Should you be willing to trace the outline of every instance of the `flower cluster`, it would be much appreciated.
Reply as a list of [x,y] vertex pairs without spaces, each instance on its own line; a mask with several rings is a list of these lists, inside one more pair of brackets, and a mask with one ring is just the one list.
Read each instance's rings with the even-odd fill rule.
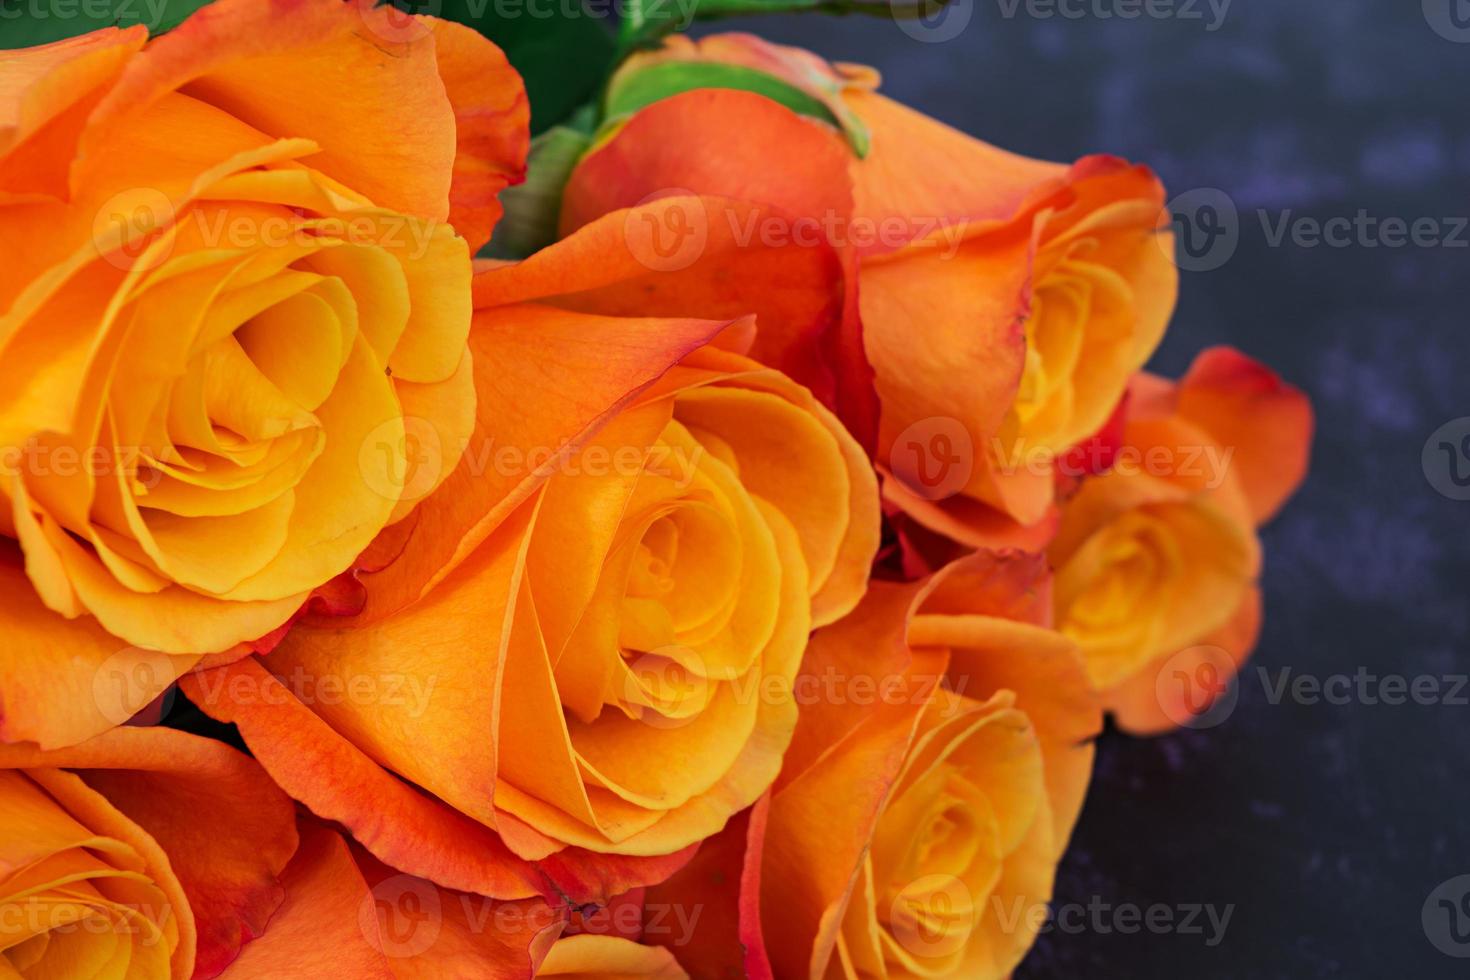
[[[1148,168],[1104,155],[1056,165],[990,147],[882,96],[874,73],[740,34],[669,38],[620,60],[586,122],[530,137],[530,100],[499,48],[468,27],[355,0],[216,0],[167,33],[112,28],[0,56],[0,601],[0,974],[113,977],[1007,977],[1032,946],[1085,797],[1104,716],[1137,735],[1192,723],[1252,650],[1261,620],[1259,528],[1305,476],[1313,414],[1303,395],[1233,348],[1209,349],[1178,382],[1144,372],[1173,312],[1178,282],[1162,184]],[[475,260],[500,230],[522,239],[542,240]]]

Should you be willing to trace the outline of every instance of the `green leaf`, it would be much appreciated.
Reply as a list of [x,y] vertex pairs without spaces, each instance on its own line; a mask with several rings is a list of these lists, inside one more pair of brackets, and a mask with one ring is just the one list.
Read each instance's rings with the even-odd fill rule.
[[576,108],[593,97],[612,68],[616,44],[607,16],[593,13],[577,0],[418,0],[398,0],[401,9],[432,14],[470,26],[498,44],[525,82],[531,105],[531,132],[537,134],[566,119]]
[[742,66],[715,62],[673,61],[652,65],[639,71],[622,74],[607,93],[604,105],[604,118],[615,120],[668,97],[698,89],[732,89],[752,92],[770,99],[799,114],[815,118],[840,129],[838,120],[828,107],[810,94],[772,75]]
[[743,90],[762,95],[799,114],[822,121],[843,132],[858,157],[866,156],[869,146],[868,133],[858,120],[840,120],[824,102],[800,88],[765,72],[739,65],[700,61],[672,61],[655,64],[637,71],[623,72],[615,76],[604,100],[604,118],[609,122],[618,120],[653,103],[680,93],[703,88]]
[[153,35],[174,28],[194,12],[207,4],[208,0],[0,0],[0,49],[12,49],[45,44],[112,26],[125,27],[144,24]]
[[487,257],[505,259],[521,259],[553,243],[557,238],[558,224],[564,187],[575,165],[592,141],[588,134],[567,126],[556,126],[534,138],[531,144],[526,181],[502,191],[499,198],[506,211],[495,229],[493,239],[481,254]]

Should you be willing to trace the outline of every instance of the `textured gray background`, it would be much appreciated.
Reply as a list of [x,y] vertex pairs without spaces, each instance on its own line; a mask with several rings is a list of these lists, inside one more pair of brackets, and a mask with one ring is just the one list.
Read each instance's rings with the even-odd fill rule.
[[[1325,676],[1358,671],[1435,676],[1469,670],[1470,505],[1436,493],[1420,464],[1425,441],[1443,422],[1470,414],[1470,248],[1272,245],[1255,210],[1320,220],[1357,215],[1445,220],[1470,214],[1470,46],[1436,34],[1418,0],[1234,0],[1217,30],[1205,4],[1202,19],[1104,19],[1092,13],[1078,20],[1006,14],[1000,0],[976,0],[966,28],[945,43],[921,43],[883,20],[786,17],[726,22],[841,59],[871,63],[885,72],[887,92],[975,135],[1018,151],[1058,160],[1103,150],[1151,163],[1174,194],[1202,187],[1222,188],[1241,212],[1239,250],[1220,268],[1185,275],[1179,316],[1154,366],[1178,374],[1202,346],[1225,341],[1266,360],[1314,398],[1319,424],[1312,475],[1301,494],[1265,532],[1267,622],[1253,665]],[[1096,784],[1058,887],[1058,902],[1236,906],[1223,942],[1209,949],[1200,935],[1081,932],[1045,936],[1022,977],[1470,977],[1470,962],[1437,952],[1421,922],[1421,909],[1436,885],[1470,870],[1470,707],[1271,703],[1257,673],[1249,672],[1235,713],[1216,728],[1141,742],[1109,734],[1101,746]]]

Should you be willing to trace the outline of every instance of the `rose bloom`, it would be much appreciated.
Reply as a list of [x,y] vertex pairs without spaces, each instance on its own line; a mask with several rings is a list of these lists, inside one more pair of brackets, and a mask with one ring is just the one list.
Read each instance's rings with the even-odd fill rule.
[[[247,644],[277,629],[445,472],[418,474],[406,457],[405,417],[457,446],[474,419],[469,332],[471,253],[485,241],[498,212],[493,195],[523,172],[528,111],[521,83],[498,50],[469,29],[336,0],[219,0],[159,38],[142,29],[107,29],[42,47],[0,53],[6,93],[0,111],[0,370],[0,592],[11,637],[5,660],[0,740],[73,744],[127,717],[204,654],[243,655]],[[102,664],[134,684],[91,688]]]
[[1279,510],[1306,474],[1313,426],[1312,408],[1305,396],[1258,363],[1227,347],[1203,351],[1179,383],[1142,373],[1132,383],[1122,447],[1109,474],[1088,479],[1063,507],[1059,533],[1048,554],[1056,570],[1057,628],[1080,644],[1091,680],[1122,727],[1138,733],[1162,732],[1207,710],[1255,645],[1260,626],[1261,596],[1256,582],[1262,557],[1256,529]]
[[[382,536],[362,559],[363,613],[353,618],[314,617],[300,625],[268,656],[190,678],[185,689],[208,712],[237,724],[246,742],[286,790],[321,816],[341,822],[385,863],[449,886],[512,899],[544,888],[525,860],[608,854],[605,895],[658,879],[622,880],[621,868],[677,868],[691,848],[760,796],[775,778],[798,716],[790,690],[811,630],[846,615],[859,601],[878,542],[878,498],[873,474],[859,446],[805,388],[742,355],[760,322],[625,315],[635,298],[657,308],[659,290],[708,291],[719,308],[742,255],[712,238],[707,260],[667,274],[644,265],[626,233],[690,203],[677,198],[606,218],[522,264],[491,266],[477,275],[475,323],[470,338],[479,400],[477,429],[456,470],[400,527]],[[352,778],[322,779],[348,766]]]
[[283,901],[281,874],[297,845],[293,804],[252,760],[224,744],[169,729],[120,728],[66,749],[48,751],[0,745],[0,973],[28,977],[125,977],[146,980],[215,976],[236,957],[242,944],[263,933]]
[[[1046,914],[1055,871],[1082,806],[1101,717],[1075,645],[1050,627],[1050,580],[1041,556],[982,551],[960,560],[924,582],[904,585],[876,581],[854,614],[816,633],[797,681],[802,718],[767,807],[758,805],[666,883],[648,890],[649,901],[687,906],[711,902],[718,915],[702,917],[694,940],[676,951],[702,974],[795,977],[1007,977],[1029,949]],[[742,884],[738,909],[725,909],[718,894]]]
[[[1161,184],[1149,170],[1112,157],[1091,156],[1069,165],[1027,159],[968,137],[874,92],[877,76],[868,69],[829,65],[809,53],[733,34],[695,42],[676,36],[657,51],[629,59],[609,88],[670,60],[736,64],[774,75],[824,102],[832,120],[867,145],[859,158],[841,131],[751,92],[705,89],[670,96],[632,114],[578,163],[566,190],[560,222],[568,231],[605,212],[678,187],[752,202],[763,207],[763,220],[748,225],[747,237],[784,236],[838,252],[846,277],[843,310],[823,321],[793,322],[754,351],[830,397],[852,429],[872,445],[887,502],[924,526],[966,545],[1043,545],[1054,529],[1055,460],[1105,428],[1130,378],[1156,349],[1174,305],[1178,283]],[[812,351],[833,352],[820,363]]]

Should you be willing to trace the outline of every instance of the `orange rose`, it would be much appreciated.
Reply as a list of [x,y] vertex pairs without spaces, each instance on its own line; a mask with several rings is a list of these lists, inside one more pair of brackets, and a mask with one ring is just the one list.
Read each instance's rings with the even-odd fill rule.
[[[1148,169],[1109,157],[1088,157],[1071,166],[1024,159],[965,136],[871,91],[877,80],[871,71],[824,64],[808,53],[736,34],[696,42],[672,37],[661,51],[631,59],[610,85],[610,91],[669,60],[724,62],[772,76],[821,101],[830,126],[752,92],[704,89],[673,95],[635,112],[579,163],[566,190],[561,226],[572,229],[599,214],[678,187],[758,203],[772,220],[750,226],[750,236],[778,234],[841,251],[849,280],[844,314],[824,324],[824,337],[785,329],[779,350],[757,348],[757,356],[789,370],[806,348],[836,351],[835,402],[854,431],[873,437],[886,500],[926,526],[966,544],[1042,544],[1054,528],[1055,458],[1099,432],[1113,413],[1128,381],[1157,346],[1174,305],[1177,283],[1161,185]],[[843,144],[837,125],[866,151],[831,165],[832,148]]]
[[[760,892],[761,932],[776,977],[1007,977],[1033,942],[1051,892],[1054,873],[1080,810],[1101,718],[1074,645],[1049,627],[1050,594],[1043,558],[981,551],[948,567],[924,584],[876,583],[852,616],[815,634],[797,688],[810,693],[766,818],[753,811],[750,827],[764,826],[763,840],[748,844],[760,863],[759,875],[740,879]],[[656,892],[660,901],[698,901],[701,893],[691,865]]]
[[[522,172],[528,111],[519,79],[496,48],[465,27],[396,17],[364,0],[221,0],[151,41],[142,28],[105,30],[43,47],[0,53],[8,97],[0,117],[0,393],[0,592],[13,635],[6,658],[0,740],[73,743],[122,720],[205,654],[232,653],[284,624],[315,589],[345,569],[382,528],[398,519],[454,465],[427,472],[411,469],[405,443],[432,436],[449,448],[462,444],[474,414],[467,338],[470,316],[470,255],[486,238],[497,213],[493,195]],[[147,678],[141,691],[91,683],[102,665],[121,676]]]
[[[740,347],[749,341],[752,323],[597,314],[629,303],[652,272],[632,255],[624,232],[692,203],[677,199],[609,217],[520,265],[489,267],[477,276],[473,349],[480,421],[460,466],[400,529],[390,529],[364,557],[365,609],[356,619],[317,618],[298,626],[269,656],[189,679],[186,689],[207,711],[238,724],[247,743],[283,786],[320,815],[341,821],[385,863],[448,885],[513,899],[542,887],[522,861],[589,852],[625,856],[603,866],[621,870],[657,856],[682,853],[753,802],[774,780],[797,717],[790,690],[811,627],[835,621],[858,603],[879,539],[875,480],[859,446],[809,392],[767,367],[705,341]],[[388,678],[423,697],[325,697],[320,684]],[[714,260],[664,281],[668,288],[720,290],[737,267]],[[466,827],[476,828],[474,860],[440,850]],[[350,764],[352,779],[321,779]],[[613,870],[606,882],[633,887]],[[399,786],[385,803],[378,787]],[[398,776],[432,795],[407,791]]]
[[1056,615],[1059,629],[1080,644],[1090,677],[1122,727],[1142,734],[1167,730],[1207,710],[1255,644],[1261,612],[1257,580],[1261,557],[1255,529],[1275,514],[1306,474],[1313,422],[1311,406],[1303,394],[1234,349],[1219,347],[1204,351],[1178,384],[1144,373],[1132,383],[1123,445],[1111,473],[1087,480],[1063,508],[1059,533],[1049,552],[1056,571]]
[[7,976],[124,976],[143,980],[216,976],[238,953],[242,944],[263,933],[283,900],[279,876],[297,845],[292,804],[253,762],[223,744],[168,729],[119,728],[70,748],[50,752],[0,745],[0,968]]

